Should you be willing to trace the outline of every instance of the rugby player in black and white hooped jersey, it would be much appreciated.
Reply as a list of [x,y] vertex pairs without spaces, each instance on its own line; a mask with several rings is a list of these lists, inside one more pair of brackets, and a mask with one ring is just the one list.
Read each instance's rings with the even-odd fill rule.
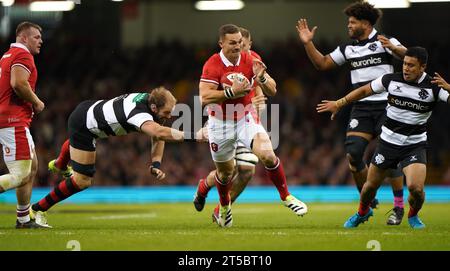
[[[352,88],[355,89],[384,74],[395,72],[392,63],[393,56],[402,59],[406,50],[397,39],[379,34],[374,26],[381,16],[381,11],[367,2],[358,1],[345,8],[344,12],[348,17],[348,34],[353,41],[339,46],[332,52],[325,56],[317,50],[313,43],[313,39],[317,26],[310,30],[306,19],[300,19],[296,27],[301,41],[304,45],[308,57],[318,70],[328,70],[346,63],[350,64]],[[363,185],[367,178],[367,166],[363,159],[365,151],[370,141],[379,135],[381,125],[385,118],[385,110],[387,99],[387,94],[383,93],[361,99],[353,105],[347,130],[345,145],[349,167],[358,190],[361,191]],[[387,221],[387,225],[400,225],[404,214],[403,191],[403,176],[398,168],[389,174],[389,180],[392,186],[394,197],[394,207]],[[375,199],[372,205],[375,209],[379,201]]]
[[67,171],[69,160],[72,166],[73,174],[69,173],[50,193],[32,206],[31,210],[42,218],[39,225],[48,225],[45,212],[55,204],[91,186],[95,172],[96,148],[96,140],[113,136],[123,136],[133,132],[140,132],[150,137],[153,141],[152,150],[152,165],[149,171],[159,180],[163,179],[165,175],[159,168],[164,150],[164,145],[158,143],[167,141],[171,142],[194,141],[206,142],[201,131],[196,133],[179,131],[162,125],[166,120],[171,119],[171,114],[176,104],[176,100],[169,90],[159,86],[147,93],[132,93],[123,95],[107,100],[90,100],[80,103],[70,115],[68,122],[69,141],[65,142],[55,164],[60,171]]
[[402,73],[393,73],[384,75],[369,83],[351,92],[344,97],[336,101],[323,101],[316,107],[319,113],[328,111],[332,113],[332,119],[343,106],[369,96],[384,92],[388,92],[387,118],[382,127],[382,132],[370,165],[367,180],[361,192],[359,210],[345,222],[344,227],[349,228],[357,227],[361,223],[367,220],[374,214],[370,205],[388,170],[400,166],[406,178],[406,182],[409,192],[408,200],[410,207],[408,215],[408,221],[411,227],[415,229],[425,228],[425,224],[420,220],[418,214],[425,200],[424,186],[426,177],[426,155],[427,135],[426,126],[435,104],[439,101],[450,103],[449,86],[437,73],[434,78],[425,73],[428,56],[426,49],[419,47],[410,47],[405,54]]

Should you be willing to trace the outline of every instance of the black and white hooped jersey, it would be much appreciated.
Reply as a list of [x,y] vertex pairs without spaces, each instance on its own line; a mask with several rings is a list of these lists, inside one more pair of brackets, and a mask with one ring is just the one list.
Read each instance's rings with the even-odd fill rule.
[[139,131],[142,124],[147,121],[153,121],[153,117],[147,103],[149,93],[130,93],[108,100],[100,100],[95,102],[87,111],[86,126],[89,131],[100,138],[105,138],[109,136],[118,136],[125,135],[131,132]]
[[389,143],[402,146],[426,142],[427,138],[426,124],[437,101],[443,101],[448,102],[449,98],[449,92],[431,83],[432,78],[424,72],[417,83],[408,82],[404,80],[402,73],[393,73],[384,75],[371,82],[371,87],[374,93],[388,92],[388,104],[386,108],[387,116],[386,120],[382,127],[381,139]]
[[[377,39],[379,34],[374,28],[366,41],[356,41],[338,46],[334,51],[329,54],[333,61],[338,65],[349,63],[351,71],[350,72],[353,89],[360,87],[385,74],[394,72],[394,68],[392,64],[392,51],[382,47],[381,42]],[[361,99],[360,101],[385,101],[387,98],[387,93],[381,93]],[[390,37],[388,37],[392,44],[397,46],[401,45],[397,39]]]

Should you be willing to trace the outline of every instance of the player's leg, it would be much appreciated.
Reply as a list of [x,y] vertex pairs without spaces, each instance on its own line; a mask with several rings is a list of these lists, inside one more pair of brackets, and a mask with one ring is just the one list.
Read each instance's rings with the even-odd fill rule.
[[254,154],[247,148],[246,148],[242,142],[238,142],[235,160],[236,160],[237,170],[238,174],[236,179],[233,183],[230,194],[232,203],[236,200],[245,188],[254,175],[256,170],[255,169],[256,165],[258,162],[258,157]]
[[231,227],[233,222],[232,220],[230,190],[236,174],[235,169],[236,135],[235,121],[224,121],[213,118],[208,119],[208,134],[210,145],[210,149],[211,155],[216,167],[216,172],[214,176],[216,186],[219,196],[220,205],[221,205],[219,213],[219,226],[224,227]]
[[393,170],[389,173],[388,180],[391,184],[394,196],[394,207],[392,211],[387,220],[387,225],[400,225],[402,221],[404,214],[403,188],[404,176],[402,170],[398,168]]
[[87,151],[78,149],[70,146],[70,156],[71,156],[74,174],[64,180],[61,180],[57,186],[46,196],[32,206],[33,211],[40,211],[45,212],[57,203],[91,186],[95,170],[95,165],[96,151]]
[[33,182],[37,174],[38,164],[38,160],[34,148],[32,150],[32,162],[30,174],[28,176],[28,180],[22,185],[16,188],[17,207],[16,211],[17,215],[17,221],[20,223],[26,223],[30,221],[36,219],[30,213],[30,201],[32,192]]
[[[237,168],[237,176],[233,182],[232,185],[230,193],[231,203],[232,204],[233,204],[245,188],[250,180],[251,180],[255,172],[255,166],[243,165],[239,165],[238,163]],[[220,204],[217,204],[213,211],[212,216],[212,218],[213,222],[218,223]],[[255,158],[257,159],[256,155]]]
[[231,227],[233,222],[231,210],[231,201],[230,192],[233,181],[236,177],[235,170],[235,162],[233,157],[232,159],[224,162],[220,162],[216,161],[214,162],[216,166],[215,183],[219,196],[220,205],[218,222],[219,226],[224,227]]
[[379,168],[373,164],[371,164],[368,171],[368,175],[367,180],[364,184],[361,190],[359,207],[358,212],[349,218],[344,224],[344,228],[350,228],[357,227],[361,223],[363,223],[369,219],[373,214],[372,208],[370,207],[372,202],[376,195],[378,189],[386,176],[386,169]]
[[[365,151],[369,143],[373,137],[371,134],[362,132],[351,131],[347,133],[345,144],[346,155],[349,163],[349,168],[355,182],[357,188],[360,194],[363,186],[366,181],[368,172],[368,168],[363,160]],[[378,200],[374,199],[374,203],[373,201],[372,206],[374,209],[378,203]]]
[[425,199],[424,186],[426,178],[426,165],[427,161],[426,154],[426,150],[425,146],[421,145],[419,146],[413,146],[405,149],[404,154],[405,152],[404,159],[400,163],[406,178],[406,183],[409,191],[409,195],[408,200],[410,207],[408,214],[408,221],[411,227],[417,229],[425,228],[425,224],[419,219],[418,213],[421,209]]
[[207,177],[205,178],[200,179],[198,183],[196,193],[195,193],[193,202],[195,209],[199,212],[203,210],[206,200],[206,199],[211,188],[215,186],[215,178],[216,170],[214,170],[209,173]]
[[32,149],[34,146],[31,136],[29,133],[28,128],[24,127],[9,127],[7,128],[0,129],[0,142],[3,147],[3,155],[5,163],[9,171],[9,173],[0,176],[0,193],[22,186],[29,181],[29,176],[31,172],[32,160]]
[[238,165],[237,168],[237,176],[235,181],[234,181],[230,192],[231,202],[234,203],[253,177],[255,173],[255,166],[245,165]]
[[257,133],[253,138],[253,142],[252,147],[253,152],[259,159],[263,164],[270,179],[277,189],[279,193],[281,199],[286,207],[290,208],[293,212],[300,216],[302,216],[307,213],[307,208],[306,204],[297,199],[289,193],[283,166],[281,161],[275,154],[273,150],[272,144],[269,137],[267,133],[263,132],[261,133]]
[[424,185],[426,177],[426,165],[419,163],[414,163],[407,166],[403,169],[404,174],[405,172],[407,186],[409,191],[409,195],[408,200],[410,207],[408,214],[408,222],[412,228],[424,228],[425,224],[419,219],[418,213],[421,209],[425,200]]
[[32,205],[32,211],[37,212],[44,212],[57,203],[89,187],[92,183],[93,177],[95,173],[95,160],[96,156],[95,139],[86,127],[86,112],[92,102],[86,102],[80,104],[71,114],[68,121],[68,126],[70,141],[70,153],[71,163],[74,171],[73,175],[63,179],[58,184],[49,194],[36,203]]
[[68,166],[68,164],[70,160],[70,143],[68,138],[63,144],[61,148],[61,150],[57,158],[53,160],[48,163],[48,170],[54,173],[58,173],[65,177],[69,177],[73,174],[72,167]]

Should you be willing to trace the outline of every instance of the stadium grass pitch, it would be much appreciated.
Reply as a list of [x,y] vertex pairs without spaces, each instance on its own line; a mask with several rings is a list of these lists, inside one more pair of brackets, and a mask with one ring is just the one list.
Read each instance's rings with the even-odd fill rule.
[[406,216],[400,226],[387,226],[385,221],[391,204],[383,204],[377,209],[370,221],[354,229],[344,229],[343,224],[357,209],[357,203],[349,204],[335,204],[309,203],[309,214],[303,217],[298,217],[279,203],[250,204],[238,203],[233,206],[234,226],[224,230],[211,222],[212,204],[207,204],[203,212],[197,212],[191,203],[168,203],[166,204],[140,204],[118,205],[113,204],[77,205],[64,204],[54,207],[49,213],[49,223],[55,228],[51,229],[14,229],[15,221],[15,205],[0,204],[0,250],[70,250],[71,246],[70,240],[75,240],[79,242],[81,250],[148,250],[152,251],[241,250],[245,251],[256,250],[265,251],[338,250],[370,250],[367,243],[372,239],[379,242],[382,250],[450,250],[450,204],[439,204],[431,203],[425,204],[420,216],[428,228],[421,230],[413,230],[409,227]]

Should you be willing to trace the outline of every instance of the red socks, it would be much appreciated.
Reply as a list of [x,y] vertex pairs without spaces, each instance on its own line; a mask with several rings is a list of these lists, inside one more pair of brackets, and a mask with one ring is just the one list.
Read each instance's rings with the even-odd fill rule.
[[270,179],[276,187],[280,195],[281,200],[285,200],[288,195],[290,194],[288,190],[286,179],[283,166],[279,158],[277,158],[276,166],[272,168],[267,168],[266,166],[266,171]]
[[63,144],[59,155],[55,162],[55,166],[60,169],[63,170],[65,170],[70,160],[70,146],[69,139],[67,139]]

